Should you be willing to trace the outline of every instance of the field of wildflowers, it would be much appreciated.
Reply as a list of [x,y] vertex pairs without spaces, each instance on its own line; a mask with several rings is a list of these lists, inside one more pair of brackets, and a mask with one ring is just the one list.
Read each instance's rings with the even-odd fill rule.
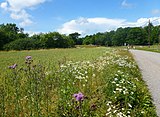
[[[156,117],[155,107],[152,103],[152,99],[144,82],[141,77],[141,75],[137,66],[132,57],[128,51],[119,49],[103,48],[92,48],[86,49],[83,48],[79,49],[74,49],[74,51],[84,51],[85,55],[82,53],[78,53],[83,57],[74,59],[69,55],[71,58],[70,60],[62,55],[63,59],[60,58],[59,60],[55,61],[51,58],[48,59],[43,58],[43,62],[39,61],[40,62],[36,61],[33,55],[28,55],[23,58],[24,64],[13,63],[5,70],[0,80],[0,91],[1,89],[0,98],[0,116],[5,117],[13,116],[28,117],[28,116],[35,117],[43,117],[47,116],[54,117],[111,117]],[[49,60],[50,65],[44,64],[44,60]],[[96,56],[91,56],[92,52]],[[68,52],[71,51],[73,52],[73,50],[68,50]]]

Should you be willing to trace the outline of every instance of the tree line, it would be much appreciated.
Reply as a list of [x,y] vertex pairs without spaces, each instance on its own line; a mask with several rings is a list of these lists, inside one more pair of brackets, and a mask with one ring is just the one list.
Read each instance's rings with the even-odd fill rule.
[[160,27],[160,26],[153,26],[151,22],[148,26],[144,27],[131,27],[121,28],[121,27],[114,31],[106,32],[101,33],[101,32],[92,35],[88,35],[84,37],[79,37],[82,36],[78,33],[77,32],[67,35],[61,34],[57,32],[52,32],[36,34],[29,36],[29,34],[25,33],[23,28],[19,28],[15,25],[17,24],[8,23],[6,24],[1,24],[0,27],[0,50],[25,50],[38,49],[59,48],[68,48],[75,47],[75,45],[90,45],[88,44],[103,46],[114,46],[133,45],[145,45],[159,43]]

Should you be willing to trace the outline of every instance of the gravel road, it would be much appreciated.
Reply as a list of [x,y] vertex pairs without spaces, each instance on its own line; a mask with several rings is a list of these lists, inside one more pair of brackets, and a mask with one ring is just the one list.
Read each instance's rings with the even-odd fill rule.
[[144,82],[145,80],[147,84],[150,91],[152,95],[153,101],[156,107],[157,115],[160,117],[160,53],[148,52],[149,51],[134,50],[130,50],[130,51],[133,55],[138,65],[141,70],[143,76]]

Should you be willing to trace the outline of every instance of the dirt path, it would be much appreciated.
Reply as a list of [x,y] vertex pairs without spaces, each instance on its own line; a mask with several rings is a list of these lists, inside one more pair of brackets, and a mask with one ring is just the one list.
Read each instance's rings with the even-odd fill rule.
[[130,50],[130,51],[134,56],[135,59],[138,64],[140,69],[141,69],[143,77],[144,81],[145,80],[152,95],[153,100],[156,107],[157,113],[158,116],[160,117],[160,53],[149,52],[145,51],[137,50]]

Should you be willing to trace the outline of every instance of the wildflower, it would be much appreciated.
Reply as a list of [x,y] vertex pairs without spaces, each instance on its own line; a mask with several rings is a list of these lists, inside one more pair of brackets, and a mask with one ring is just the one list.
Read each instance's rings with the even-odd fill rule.
[[51,71],[47,71],[49,72],[45,72],[45,75],[47,75],[51,74]]
[[113,113],[116,113],[117,111],[118,110],[114,110]]
[[31,56],[26,56],[26,60],[25,63],[29,65],[29,64],[33,63],[31,62],[33,61]]
[[74,94],[73,97],[75,97],[76,101],[80,101],[84,99],[84,95],[80,92],[78,94]]
[[124,96],[127,92],[125,91],[123,91]]
[[112,112],[108,112],[107,114],[106,112],[106,116],[110,115],[111,113]]
[[111,108],[107,109],[108,112],[112,111],[111,110]]
[[120,86],[120,84],[116,84],[116,86]]
[[15,64],[11,66],[8,67],[11,69],[15,69],[17,66],[17,64]]
[[31,60],[33,58],[30,56],[26,56],[26,60]]
[[131,109],[132,107],[132,106],[129,102],[128,105]]
[[113,79],[116,81],[119,79],[117,78]]
[[108,106],[113,102],[110,101],[108,101],[107,106]]
[[128,111],[126,112],[129,114],[132,112]]
[[94,74],[91,76],[95,77],[97,75]]
[[114,91],[112,92],[116,94],[116,91]]

